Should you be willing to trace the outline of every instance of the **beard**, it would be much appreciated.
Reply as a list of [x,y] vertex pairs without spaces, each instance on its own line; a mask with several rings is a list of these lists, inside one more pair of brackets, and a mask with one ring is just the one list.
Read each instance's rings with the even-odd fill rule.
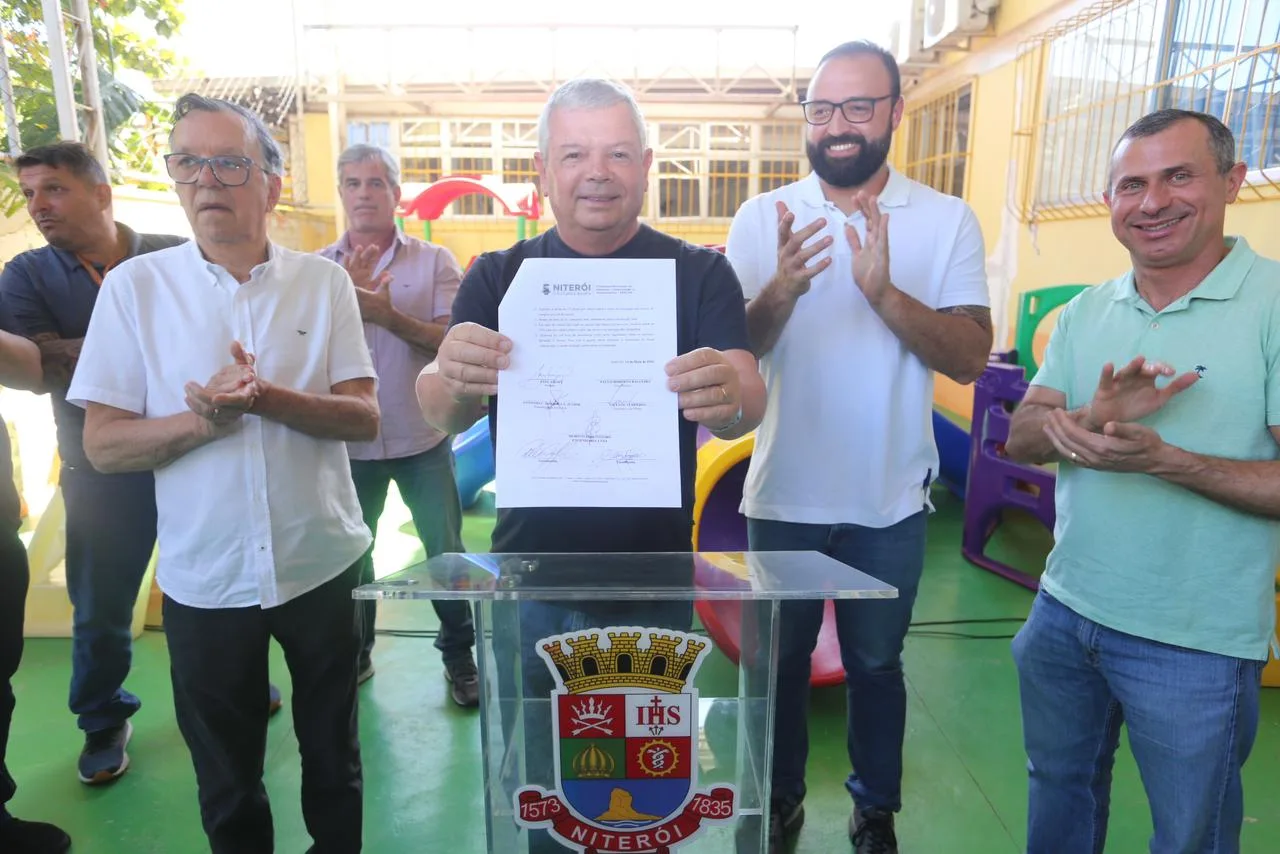
[[[881,138],[869,139],[859,134],[847,134],[825,138],[818,145],[806,140],[806,151],[812,169],[824,183],[837,188],[852,188],[862,185],[874,175],[886,161],[892,141],[892,131],[887,131]],[[855,143],[859,145],[858,153],[851,157],[830,158],[827,153],[829,148],[844,143]]]

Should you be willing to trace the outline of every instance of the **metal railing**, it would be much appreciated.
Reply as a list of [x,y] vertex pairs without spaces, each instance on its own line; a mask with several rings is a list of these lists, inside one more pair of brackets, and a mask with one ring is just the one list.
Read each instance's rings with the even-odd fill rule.
[[973,110],[973,86],[971,82],[909,110],[907,118],[906,150],[903,171],[907,176],[941,192],[964,198],[969,155]]
[[1112,147],[1125,128],[1145,114],[1167,106],[1208,112],[1225,121],[1237,138],[1237,157],[1250,167],[1241,200],[1280,198],[1280,0],[1105,0],[1020,47],[1015,70],[1017,93],[1013,152],[1020,166],[1015,196],[1020,218],[1026,222],[1096,215],[1103,207]]

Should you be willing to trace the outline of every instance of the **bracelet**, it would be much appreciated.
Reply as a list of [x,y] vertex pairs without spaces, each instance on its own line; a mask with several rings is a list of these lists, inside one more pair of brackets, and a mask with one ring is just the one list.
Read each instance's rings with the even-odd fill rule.
[[741,403],[733,419],[727,423],[719,427],[712,428],[708,428],[711,433],[716,434],[725,432],[737,426],[743,420],[743,411]]

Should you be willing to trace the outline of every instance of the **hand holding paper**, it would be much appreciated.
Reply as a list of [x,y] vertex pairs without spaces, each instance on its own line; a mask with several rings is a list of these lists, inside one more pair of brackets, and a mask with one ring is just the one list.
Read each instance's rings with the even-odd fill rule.
[[665,367],[670,378],[668,387],[679,393],[678,404],[686,419],[705,424],[714,429],[719,425],[728,424],[738,417],[741,407],[741,389],[737,370],[721,352],[710,348],[701,348],[676,358]]
[[504,335],[474,323],[461,323],[449,330],[441,344],[436,357],[437,373],[456,400],[465,397],[488,396],[498,394],[498,371],[507,367],[510,362],[508,355],[512,348],[512,341]]

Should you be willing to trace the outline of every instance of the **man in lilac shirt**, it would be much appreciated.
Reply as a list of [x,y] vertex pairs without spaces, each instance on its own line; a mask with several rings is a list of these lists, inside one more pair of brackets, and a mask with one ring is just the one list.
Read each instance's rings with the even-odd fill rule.
[[[339,191],[349,226],[345,235],[319,253],[345,266],[355,284],[367,341],[379,381],[378,395],[382,416],[380,435],[371,442],[348,443],[352,474],[365,521],[375,536],[390,484],[393,479],[410,511],[427,556],[462,550],[461,510],[449,437],[428,426],[420,415],[414,389],[417,376],[433,358],[449,324],[452,305],[462,273],[450,251],[402,233],[393,218],[400,198],[399,165],[387,150],[373,145],[352,145],[338,159]],[[473,656],[474,630],[470,606],[466,601],[433,601],[441,626],[434,646],[440,649],[453,700],[464,707],[478,705],[478,678]],[[371,678],[376,601],[365,600],[363,607],[363,639],[359,681]],[[364,557],[360,583],[374,581],[373,546]]]

